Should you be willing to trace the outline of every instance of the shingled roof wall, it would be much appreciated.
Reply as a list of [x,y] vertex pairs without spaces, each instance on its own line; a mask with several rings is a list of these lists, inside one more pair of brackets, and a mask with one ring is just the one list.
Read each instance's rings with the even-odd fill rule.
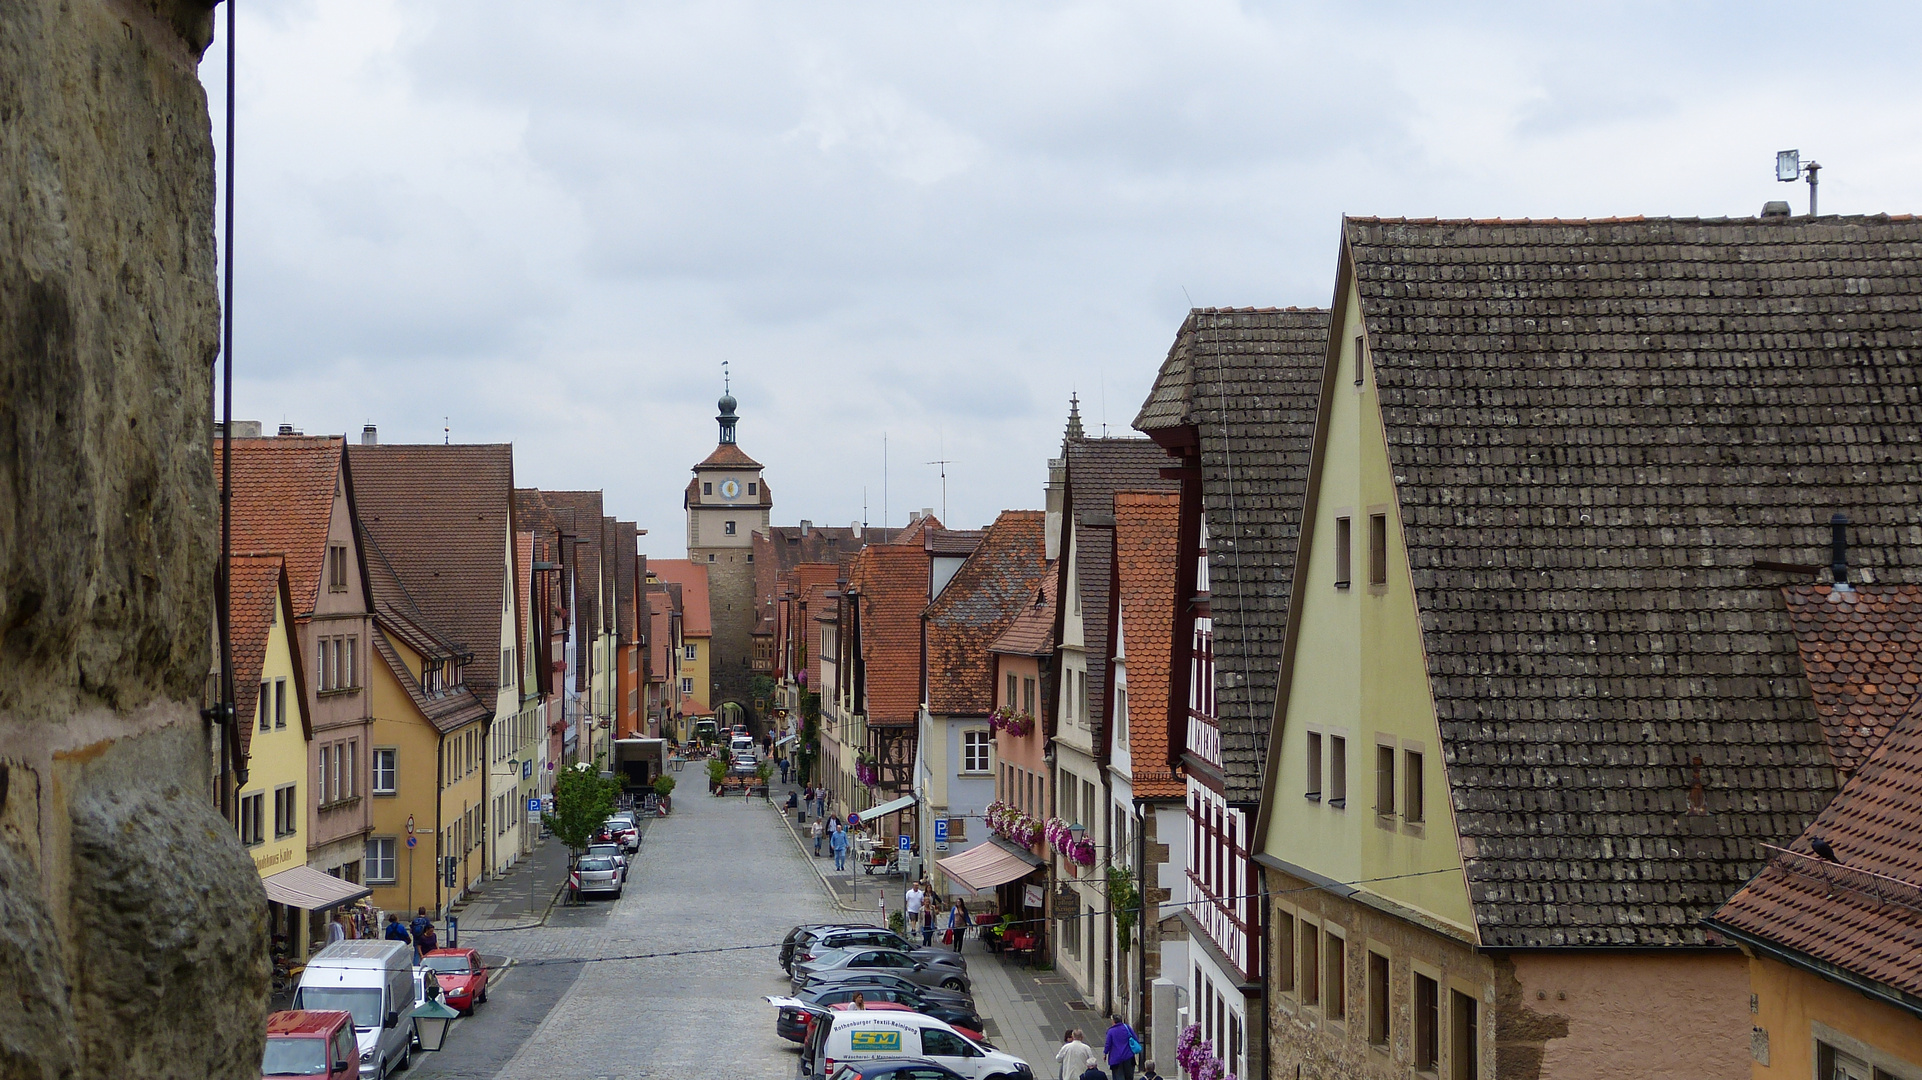
[[867,721],[872,726],[897,726],[914,724],[920,702],[921,640],[921,615],[927,604],[929,560],[918,540],[911,544],[870,545],[855,556],[850,569],[850,587],[858,591],[860,607],[858,628]]
[[1169,729],[1168,704],[1173,624],[1177,613],[1179,496],[1176,492],[1119,491],[1115,496],[1115,587],[1121,618],[1128,690],[1127,698],[1130,780],[1135,797],[1147,799],[1185,799],[1185,778],[1167,765]]
[[1199,444],[1203,510],[1210,533],[1209,571],[1217,704],[1226,797],[1233,803],[1258,803],[1272,717],[1329,324],[1326,310],[1290,309],[1196,309],[1186,318],[1134,426],[1149,433],[1188,427]]
[[928,703],[932,714],[986,716],[994,707],[994,662],[988,648],[1025,608],[1030,608],[1044,571],[1044,512],[1008,510],[1000,514],[941,593],[926,609]]
[[[1869,217],[1773,221],[1426,222],[1348,219],[1343,236],[1367,331],[1471,896],[1485,946],[1706,944],[1700,921],[1760,867],[1762,841],[1784,842],[1802,830],[1836,790],[1821,724],[1801,672],[1779,573],[1754,568],[1757,559],[1823,563],[1831,512],[1847,513],[1863,580],[1916,582],[1922,368],[1915,360],[1922,320],[1922,222]],[[1689,813],[1690,788],[1700,775],[1705,813]]]

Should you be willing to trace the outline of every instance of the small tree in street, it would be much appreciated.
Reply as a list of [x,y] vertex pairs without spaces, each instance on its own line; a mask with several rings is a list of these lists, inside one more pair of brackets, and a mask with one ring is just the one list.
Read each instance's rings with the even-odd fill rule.
[[554,793],[554,811],[542,814],[543,824],[570,849],[570,868],[589,842],[594,833],[612,813],[618,785],[612,780],[601,777],[590,763],[579,763],[557,771]]

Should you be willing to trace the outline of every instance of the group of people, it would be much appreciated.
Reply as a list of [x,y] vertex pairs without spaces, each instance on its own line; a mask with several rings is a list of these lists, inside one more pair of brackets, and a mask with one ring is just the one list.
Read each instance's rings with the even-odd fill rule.
[[403,923],[396,912],[387,913],[383,938],[390,940],[395,940],[409,943],[414,948],[414,963],[419,964],[424,955],[438,948],[437,934],[430,916],[423,905],[410,922]]
[[[1111,1016],[1111,1025],[1106,1034],[1103,1048],[1098,1051],[1087,1043],[1080,1029],[1064,1030],[1062,1047],[1056,1052],[1060,1080],[1160,1080],[1154,1061],[1144,1061],[1140,1074],[1135,1073],[1136,1063],[1142,1052],[1142,1044],[1133,1029],[1119,1015]],[[1099,1065],[1105,1060],[1109,1070],[1104,1073]]]
[[943,942],[958,953],[962,948],[971,920],[964,901],[956,897],[944,915],[940,910],[940,901],[924,878],[910,885],[906,891],[904,906],[906,926],[909,934],[920,932],[923,947],[931,947],[935,932],[939,929],[943,934]]

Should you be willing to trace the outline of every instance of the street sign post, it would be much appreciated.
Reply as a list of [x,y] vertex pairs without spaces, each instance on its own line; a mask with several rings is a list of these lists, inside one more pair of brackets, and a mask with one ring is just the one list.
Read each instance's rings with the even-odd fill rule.
[[907,854],[911,849],[911,841],[908,834],[904,833],[898,837],[898,849],[900,853]]

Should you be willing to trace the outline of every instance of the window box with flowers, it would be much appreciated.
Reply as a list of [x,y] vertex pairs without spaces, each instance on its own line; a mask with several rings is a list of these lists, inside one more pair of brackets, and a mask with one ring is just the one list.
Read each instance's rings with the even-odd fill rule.
[[1035,718],[1027,713],[1016,713],[1010,706],[1003,706],[990,714],[989,723],[991,730],[1006,733],[1015,738],[1023,738],[1035,730]]

